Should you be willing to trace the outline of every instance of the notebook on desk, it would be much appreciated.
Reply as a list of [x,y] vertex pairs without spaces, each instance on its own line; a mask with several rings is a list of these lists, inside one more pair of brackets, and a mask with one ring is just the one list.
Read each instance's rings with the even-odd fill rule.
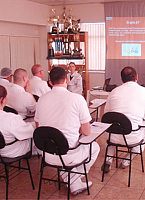
[[98,86],[91,88],[94,90],[102,90],[106,91],[106,89],[110,82],[111,78],[107,78],[107,80],[106,78],[103,86]]

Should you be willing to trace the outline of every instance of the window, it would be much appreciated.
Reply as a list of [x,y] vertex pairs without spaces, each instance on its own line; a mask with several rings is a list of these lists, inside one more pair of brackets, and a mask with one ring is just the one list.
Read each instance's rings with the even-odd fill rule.
[[83,23],[80,25],[81,31],[85,31],[88,32],[88,44],[89,50],[88,48],[89,60],[89,70],[105,70],[105,54],[106,50],[105,45],[105,23]]
[[[81,23],[80,26],[80,28],[82,32],[84,31],[88,32],[88,46],[89,66],[89,70],[92,71],[100,71],[105,70],[105,54],[106,50],[105,45],[105,23]],[[68,65],[71,60],[53,60],[53,64],[56,65],[62,64],[67,65]],[[84,60],[76,60],[75,63],[79,65],[83,65]],[[81,42],[81,45],[82,53],[84,53],[84,46]],[[71,44],[71,48],[73,51],[73,44]],[[55,48],[55,44],[53,44],[54,50]],[[61,28],[61,25],[60,26]],[[62,26],[63,28],[63,25]]]

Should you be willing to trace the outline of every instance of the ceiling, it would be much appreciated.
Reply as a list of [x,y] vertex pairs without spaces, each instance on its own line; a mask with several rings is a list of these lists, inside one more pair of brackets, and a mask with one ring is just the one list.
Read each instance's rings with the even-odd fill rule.
[[39,3],[50,6],[59,6],[72,5],[87,4],[101,3],[108,2],[118,2],[133,1],[145,1],[143,0],[27,0],[30,1],[34,2]]

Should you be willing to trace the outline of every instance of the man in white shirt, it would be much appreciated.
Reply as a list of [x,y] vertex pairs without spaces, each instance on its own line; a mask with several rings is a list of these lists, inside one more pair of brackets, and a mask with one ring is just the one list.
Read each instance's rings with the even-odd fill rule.
[[69,67],[70,73],[67,74],[68,80],[68,84],[67,89],[71,92],[79,94],[83,95],[82,94],[83,89],[82,84],[82,78],[80,74],[76,71],[76,67],[74,62],[70,62]]
[[[6,144],[8,144],[13,142],[15,143],[11,144],[11,145],[6,146],[2,149],[0,149],[0,154],[5,157],[16,157],[21,156],[25,154],[29,151],[30,151],[30,138],[34,137],[33,136],[34,129],[31,123],[25,123],[21,117],[21,116],[13,114],[14,113],[8,113],[2,110],[6,104],[7,100],[7,93],[6,89],[2,86],[0,84],[0,126],[0,130],[2,133],[4,137]],[[18,141],[14,142],[16,139],[18,139]]]
[[[114,89],[109,95],[105,106],[104,112],[119,112],[125,114],[130,120],[132,125],[132,129],[135,130],[138,128],[138,125],[142,125],[145,114],[145,88],[141,86],[137,83],[138,79],[138,76],[134,68],[127,66],[121,72],[121,77],[123,84]],[[145,130],[141,129],[140,130],[131,132],[130,134],[126,136],[127,142],[130,144],[136,143],[140,141],[140,140],[144,138],[144,131]],[[124,143],[123,137],[120,135],[115,134],[111,136],[112,141],[115,142]],[[107,160],[106,164],[105,173],[109,173],[111,165],[113,160],[110,156]],[[128,160],[123,160],[120,167],[122,168],[126,168],[129,164]],[[114,155],[114,148],[115,147],[111,146],[108,149],[108,155]],[[135,147],[131,150],[134,152],[139,152],[139,147]],[[126,157],[128,158],[129,155],[127,153]],[[132,158],[133,160],[135,153],[134,155],[133,153]],[[103,165],[101,169],[103,170]]]
[[12,75],[13,77],[12,73],[12,69],[5,67],[6,68],[2,68],[0,74],[0,85],[4,86],[7,90],[7,86],[8,87],[12,86],[12,82],[11,84],[12,80]]
[[22,116],[22,117],[24,120],[29,112],[34,112],[36,109],[36,102],[32,94],[30,89],[29,76],[26,70],[24,69],[19,68],[15,70],[14,75],[14,82],[13,86],[9,89],[8,90],[8,99],[7,106],[14,108],[18,113],[18,114]]
[[[90,135],[90,123],[89,123],[91,119],[85,99],[80,95],[72,93],[67,90],[67,77],[66,73],[64,69],[60,67],[54,67],[50,73],[50,79],[53,86],[52,90],[41,97],[38,102],[35,115],[36,126],[49,126],[54,127],[58,129],[63,132],[67,139],[70,147],[75,147],[77,144],[79,139],[80,133],[84,135]],[[64,157],[65,163],[68,164],[70,163],[73,164],[77,163],[83,160],[87,155],[89,156],[89,145],[81,145],[77,150],[69,151]],[[82,182],[80,177],[78,178],[75,174],[75,178],[71,176],[71,187],[70,185],[71,193],[74,195],[83,191],[86,187],[86,183]],[[100,149],[98,144],[95,142],[93,142],[92,155],[91,161],[86,166],[88,172],[95,161],[98,155]],[[59,156],[46,153],[45,158],[46,162],[53,164],[60,164]],[[82,172],[82,166],[75,168],[76,171]],[[63,176],[62,176],[64,181],[68,178]],[[89,182],[89,186],[93,183]]]
[[44,70],[42,66],[38,64],[34,65],[33,65],[31,69],[33,76],[30,80],[30,84],[31,90],[33,95],[37,95],[39,97],[46,93],[47,92],[49,92],[51,90],[46,81],[42,80],[42,79],[44,76]]

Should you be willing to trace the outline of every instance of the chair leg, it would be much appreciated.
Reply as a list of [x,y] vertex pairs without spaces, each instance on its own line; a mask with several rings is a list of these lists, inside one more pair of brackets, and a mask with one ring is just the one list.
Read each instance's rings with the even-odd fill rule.
[[128,187],[130,187],[130,183],[131,175],[131,161],[132,153],[130,148],[129,152],[130,156],[130,160],[128,161],[130,161],[129,170],[129,176],[128,183]]
[[9,170],[7,166],[5,166],[5,170],[6,178],[6,200],[8,200],[8,192],[9,178]]
[[104,175],[105,171],[106,161],[108,149],[108,145],[107,144],[105,155],[104,164],[102,176],[102,183],[104,180]]
[[70,170],[68,173],[68,198],[67,199],[69,200],[70,194]]
[[41,165],[40,177],[39,186],[38,195],[37,199],[39,200],[40,196],[41,188],[42,181],[43,171],[44,167],[43,166],[43,162]]
[[60,190],[61,189],[60,178],[60,172],[59,168],[57,168],[58,178],[58,189]]
[[28,159],[26,159],[29,173],[30,177],[33,190],[35,189],[33,180],[30,167]]
[[142,172],[144,172],[144,167],[143,160],[142,149],[140,144],[140,150],[141,160],[142,168]]
[[89,196],[90,194],[88,183],[88,180],[86,168],[86,165],[84,163],[84,169],[86,181],[88,194]]
[[118,168],[118,147],[116,145],[116,168]]
[[19,160],[19,171],[21,167],[21,160]]

